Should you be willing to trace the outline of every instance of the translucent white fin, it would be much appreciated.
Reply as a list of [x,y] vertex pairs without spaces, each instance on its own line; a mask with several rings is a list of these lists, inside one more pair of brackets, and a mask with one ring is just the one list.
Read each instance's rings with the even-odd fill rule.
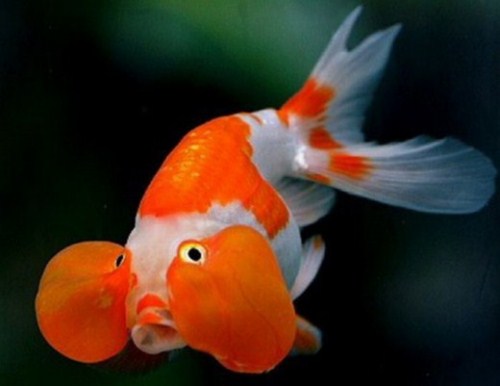
[[298,145],[293,167],[294,176],[310,180],[388,204],[426,212],[447,213],[470,213],[481,209],[488,201],[494,191],[494,179],[496,171],[490,160],[479,152],[454,139],[434,140],[422,137],[400,143],[381,145],[363,143],[362,126],[365,112],[383,72],[394,40],[401,27],[396,25],[371,35],[350,51],[345,47],[354,24],[362,10],[359,6],[346,18],[333,37],[302,89],[281,107],[278,113],[297,138]]
[[317,274],[323,260],[325,252],[325,246],[324,242],[320,236],[314,236],[306,241],[303,246],[303,257],[299,271],[294,283],[290,291],[291,296],[294,300],[300,296],[304,292],[314,279]]
[[382,145],[370,144],[359,144],[328,152],[307,148],[299,158],[299,168],[305,168],[304,173],[313,173],[323,176],[322,182],[328,181],[329,185],[350,193],[393,205],[426,212],[458,214],[475,212],[486,204],[495,191],[494,180],[496,171],[490,160],[481,153],[457,140],[449,138],[437,140],[422,136],[405,142]]
[[393,43],[402,25],[395,25],[385,30],[377,32],[369,36],[360,44],[351,51],[347,51],[346,45],[353,26],[363,7],[357,7],[344,21],[335,34],[318,62],[311,75],[322,84],[327,84],[333,87],[335,91],[335,95],[326,113],[326,127],[336,141],[343,143],[359,142],[363,140],[363,136],[361,132],[365,112],[372,99],[373,93],[379,82],[385,67]]
[[301,317],[297,315],[297,329],[296,336],[291,354],[292,355],[310,355],[315,354],[321,349],[322,343],[322,335],[320,329],[319,329],[308,321]]
[[[401,26],[396,25],[368,36],[365,40],[353,49],[348,51],[346,44],[354,24],[363,8],[358,7],[348,16],[335,33],[302,89],[287,102],[283,106],[280,111],[285,120],[290,124],[292,131],[300,131],[303,138],[312,137],[313,146],[317,143],[319,132],[321,138],[319,146],[331,146],[360,142],[364,139],[361,130],[366,109],[370,103],[375,89],[379,82],[388,59],[393,42]],[[320,131],[326,129],[326,134]]]
[[[472,213],[482,208],[493,194],[496,171],[490,160],[478,151],[454,139],[435,140],[425,137],[419,137],[405,142],[383,145],[363,143],[362,126],[365,112],[384,69],[394,40],[401,26],[396,25],[371,35],[352,50],[346,49],[346,42],[361,11],[359,6],[345,20],[333,36],[328,46],[302,88],[276,112],[283,123],[294,137],[297,145],[292,167],[291,177],[302,178],[388,204],[425,212],[446,213]],[[296,205],[296,208],[309,208],[308,215],[298,215],[305,224],[327,213],[304,201],[307,205]]]
[[333,206],[335,199],[335,193],[332,188],[312,182],[293,178],[284,178],[277,184],[276,188],[284,199],[292,213],[298,225],[302,227],[311,224],[315,222],[327,214]]

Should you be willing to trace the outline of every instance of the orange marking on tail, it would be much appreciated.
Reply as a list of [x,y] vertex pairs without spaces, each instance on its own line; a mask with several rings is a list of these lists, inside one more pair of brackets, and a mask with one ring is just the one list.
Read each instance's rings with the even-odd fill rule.
[[357,180],[361,180],[367,177],[371,172],[373,168],[368,158],[360,156],[350,155],[346,153],[335,152],[331,155],[330,164],[330,169],[334,172],[348,177]]
[[289,115],[294,114],[309,118],[318,118],[325,113],[328,105],[335,97],[335,89],[326,85],[320,84],[313,78],[309,78],[301,89],[282,106],[278,113],[282,120],[287,123],[289,122]]
[[237,116],[217,118],[199,127],[188,134],[166,159],[145,193],[139,208],[140,215],[151,215],[159,217],[171,214],[196,212],[205,213],[215,204],[226,205],[236,202],[240,203],[248,210],[252,212],[272,238],[288,223],[289,216],[287,208],[272,186],[263,178],[251,159],[253,150],[249,141],[250,133],[250,126]]
[[319,149],[335,149],[343,147],[343,145],[332,138],[331,134],[327,131],[325,127],[322,126],[312,129],[309,138],[309,144],[313,147]]
[[307,178],[319,183],[326,185],[331,185],[331,180],[327,177],[321,174],[315,173],[307,173],[306,176]]

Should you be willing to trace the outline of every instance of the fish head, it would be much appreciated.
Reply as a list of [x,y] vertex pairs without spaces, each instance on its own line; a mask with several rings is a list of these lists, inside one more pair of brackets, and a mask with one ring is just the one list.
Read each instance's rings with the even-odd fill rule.
[[[290,351],[296,334],[295,313],[290,295],[276,258],[268,240],[252,228],[244,226],[231,226],[206,237],[190,238],[176,242],[176,250],[171,253],[163,253],[164,259],[145,259],[150,262],[141,268],[134,260],[135,252],[144,254],[144,250],[134,249],[109,242],[94,241],[78,243],[64,249],[53,257],[43,273],[35,303],[38,325],[44,337],[52,347],[68,358],[85,363],[103,362],[122,353],[130,341],[140,350],[148,354],[167,352],[187,345],[212,355],[224,366],[234,371],[258,373],[273,369]],[[155,265],[151,261],[162,262]]]
[[42,276],[35,302],[37,321],[43,336],[52,347],[63,355],[78,362],[89,363],[97,363],[105,361],[123,353],[130,343],[146,354],[156,354],[185,346],[174,325],[169,311],[166,287],[166,268],[169,262],[163,263],[163,271],[153,263],[147,272],[134,270],[134,251],[118,244],[102,241],[89,241],[72,245],[57,253],[48,263]]
[[42,334],[51,346],[65,356],[77,361],[87,363],[96,363],[109,359],[123,350],[129,338],[129,334],[126,324],[126,298],[131,284],[130,263],[130,252],[124,247],[111,242],[91,241],[74,244],[61,251],[50,260],[42,276],[35,303],[37,321]]
[[170,311],[166,280],[167,280],[167,271],[176,253],[177,245],[183,241],[185,236],[184,230],[179,231],[176,221],[173,225],[161,219],[151,218],[139,220],[126,243],[127,249],[131,251],[133,258],[131,269],[133,280],[126,302],[126,317],[133,344],[142,352],[153,355],[174,350],[185,346],[186,344],[179,334],[177,330]]
[[250,227],[237,225],[229,227],[207,238],[199,240],[187,240],[180,244],[177,253],[167,272],[167,282],[170,312],[180,335],[190,347],[212,354],[222,365],[234,371],[256,373],[267,371],[276,366],[290,351],[296,334],[295,313],[291,298],[274,253],[268,240],[262,235]]

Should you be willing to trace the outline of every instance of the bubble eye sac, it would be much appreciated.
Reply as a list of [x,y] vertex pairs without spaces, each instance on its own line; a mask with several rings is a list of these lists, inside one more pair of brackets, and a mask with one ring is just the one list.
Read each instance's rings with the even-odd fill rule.
[[202,265],[205,261],[207,253],[206,248],[201,244],[197,242],[189,241],[190,242],[185,242],[180,245],[178,254],[181,260],[187,263],[199,265]]

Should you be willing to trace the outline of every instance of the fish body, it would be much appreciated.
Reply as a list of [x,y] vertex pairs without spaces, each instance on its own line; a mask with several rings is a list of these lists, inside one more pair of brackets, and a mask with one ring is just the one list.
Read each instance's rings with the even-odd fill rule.
[[[279,264],[286,288],[291,289],[299,271],[302,257],[302,249],[299,227],[285,201],[273,185],[283,178],[283,169],[288,167],[293,156],[293,144],[282,146],[293,138],[285,132],[275,109],[251,114],[239,114],[215,119],[195,129],[186,136],[167,158],[147,189],[140,205],[135,227],[126,245],[135,257],[132,261],[132,270],[148,285],[133,287],[128,300],[130,309],[137,309],[137,304],[147,295],[153,293],[163,299],[164,304],[169,303],[168,285],[158,272],[168,272],[180,245],[185,240],[199,240],[218,233],[231,226],[243,225],[257,231],[269,244],[273,252],[273,257]],[[155,323],[140,323],[140,315],[133,315],[130,323],[135,344],[143,350],[152,354],[181,347],[185,343],[175,329],[175,317],[161,318],[160,323],[171,329],[168,339],[162,339],[156,332],[159,326]],[[273,148],[284,150],[273,155],[280,162],[268,163]],[[143,310],[144,314],[161,313],[161,308],[150,307]],[[275,142],[267,140],[271,136]]]
[[[192,130],[167,157],[149,185],[139,206],[135,226],[124,247],[106,248],[99,244],[72,246],[57,255],[44,273],[37,298],[37,317],[43,334],[52,346],[68,357],[84,362],[100,362],[119,354],[130,341],[143,352],[153,355],[188,346],[209,353],[230,370],[245,372],[269,371],[291,352],[315,353],[321,345],[321,331],[295,313],[293,302],[312,282],[321,264],[326,247],[318,235],[302,243],[300,229],[324,217],[334,204],[336,189],[384,203],[420,211],[438,213],[472,213],[482,208],[494,192],[495,168],[486,156],[455,139],[436,140],[422,136],[408,141],[380,145],[365,142],[361,131],[365,113],[388,59],[399,25],[374,33],[352,50],[346,49],[346,41],[362,8],[357,8],[342,23],[302,88],[280,108],[232,115],[214,119]],[[88,275],[78,276],[60,273],[58,265],[73,267],[84,256],[97,262]],[[75,303],[86,316],[80,321],[69,311]],[[80,353],[78,348],[85,339],[100,341]],[[62,336],[54,326],[66,326]],[[111,321],[109,314],[122,314]]]

